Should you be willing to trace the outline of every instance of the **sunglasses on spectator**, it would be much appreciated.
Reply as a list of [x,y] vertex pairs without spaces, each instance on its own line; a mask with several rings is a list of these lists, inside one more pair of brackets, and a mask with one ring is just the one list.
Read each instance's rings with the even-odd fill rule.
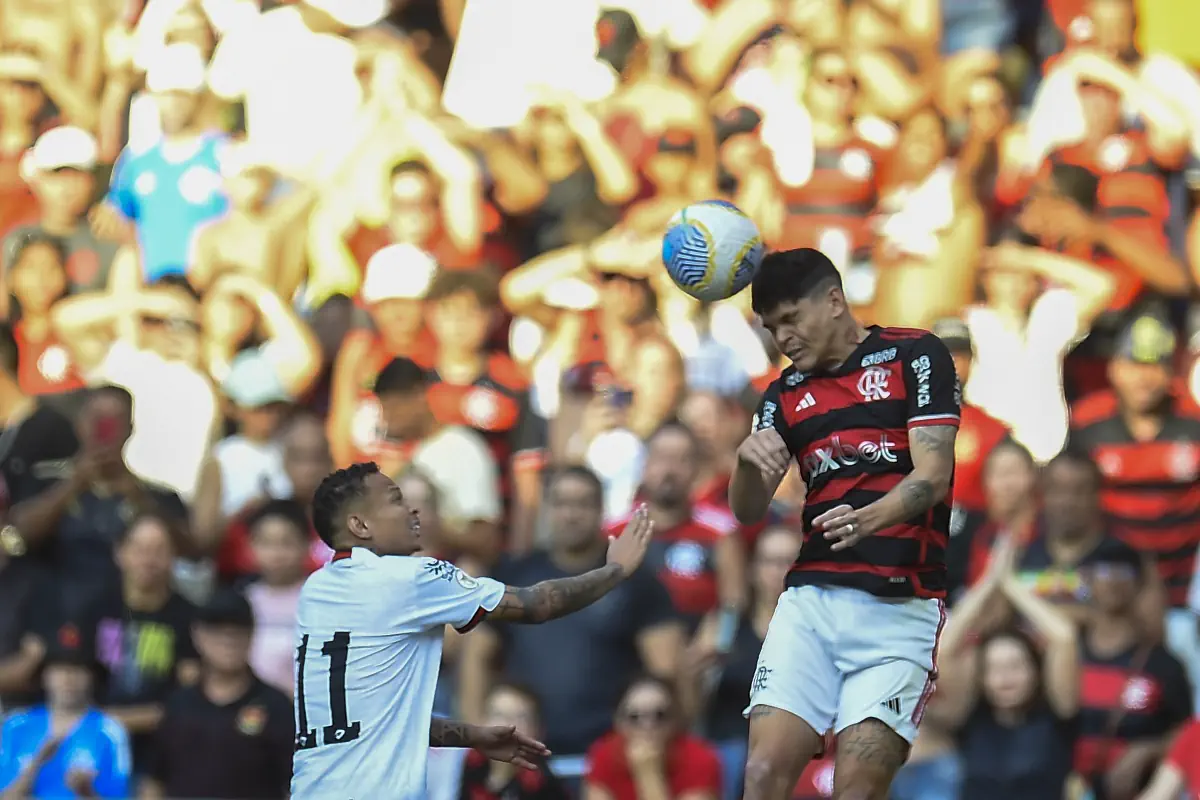
[[664,723],[669,719],[670,713],[666,707],[660,706],[660,707],[641,709],[632,708],[626,709],[623,715],[626,720],[632,724],[645,726],[660,725]]

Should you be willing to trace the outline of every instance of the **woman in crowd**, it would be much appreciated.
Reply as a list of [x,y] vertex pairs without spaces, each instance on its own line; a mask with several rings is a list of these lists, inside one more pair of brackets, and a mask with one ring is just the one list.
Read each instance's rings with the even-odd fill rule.
[[14,332],[21,354],[19,381],[22,390],[30,394],[43,394],[70,391],[81,388],[84,384],[69,350],[60,343],[53,326],[50,313],[52,306],[66,294],[69,285],[66,270],[66,250],[58,240],[47,236],[32,234],[17,243],[11,257],[11,266],[7,281],[19,310]]
[[720,759],[715,750],[702,740],[682,731],[678,706],[671,686],[663,680],[649,676],[636,679],[624,693],[617,709],[613,731],[596,742],[589,751],[582,800],[639,800],[643,798],[686,798],[690,800],[717,800],[721,793]]
[[758,654],[780,595],[784,589],[784,579],[800,548],[801,538],[794,530],[784,527],[772,527],[763,532],[757,540],[750,572],[752,596],[748,611],[734,627],[722,630],[722,620],[712,614],[702,623],[685,657],[680,692],[682,705],[689,716],[699,720],[706,738],[714,742],[721,759],[724,798],[735,800],[740,797],[749,727],[743,713],[757,664]]
[[[961,599],[942,636],[938,661],[942,673],[935,702],[931,704],[923,724],[957,733],[963,766],[962,796],[971,800],[1062,800],[1071,772],[1073,749],[1079,735],[1080,673],[1077,632],[1073,623],[1052,605],[1036,596],[1013,576],[1015,541],[1009,536],[999,540],[984,578]],[[1041,649],[1022,629],[1005,627],[993,630],[979,630],[985,609],[1005,600],[1030,625],[1044,644]],[[968,642],[976,635],[983,637],[973,649]]]
[[[568,794],[556,777],[545,767],[535,770],[523,770],[509,763],[489,760],[483,753],[473,750],[466,755],[459,793],[460,800],[567,800]],[[521,734],[531,737],[540,737],[542,726],[539,701],[533,691],[515,684],[497,684],[491,691],[487,700],[485,725],[512,726]]]

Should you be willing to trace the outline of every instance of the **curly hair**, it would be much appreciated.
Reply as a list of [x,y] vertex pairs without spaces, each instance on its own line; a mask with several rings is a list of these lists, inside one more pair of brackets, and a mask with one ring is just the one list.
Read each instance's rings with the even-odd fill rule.
[[334,539],[340,527],[345,508],[348,503],[366,495],[366,477],[380,472],[379,466],[373,461],[354,464],[346,468],[337,470],[324,478],[315,491],[312,503],[313,507],[313,524],[321,540],[329,547],[335,548]]

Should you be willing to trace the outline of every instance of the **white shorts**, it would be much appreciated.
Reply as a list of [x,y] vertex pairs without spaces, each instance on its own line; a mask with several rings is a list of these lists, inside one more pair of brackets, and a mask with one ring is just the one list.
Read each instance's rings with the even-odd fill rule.
[[879,719],[911,744],[933,689],[936,676],[936,647],[945,619],[944,602],[936,599],[883,599],[858,590],[831,586],[789,587],[780,597],[760,653],[746,714],[757,705],[771,706],[797,715],[821,735],[832,729],[836,733],[869,718]]

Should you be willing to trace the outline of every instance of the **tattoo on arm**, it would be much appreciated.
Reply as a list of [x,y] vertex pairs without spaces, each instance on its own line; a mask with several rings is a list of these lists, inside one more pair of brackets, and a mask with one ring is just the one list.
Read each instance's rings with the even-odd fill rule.
[[958,428],[946,425],[916,427],[909,432],[909,445],[915,471],[906,477],[898,487],[904,512],[908,517],[921,514],[933,507],[940,499],[936,480],[928,477],[931,472],[939,475],[943,473],[947,485],[953,470],[955,441]]
[[953,458],[957,428],[949,425],[921,426],[909,431],[910,448],[914,453],[914,461],[920,460],[916,453],[922,453],[942,457]]
[[616,564],[610,564],[580,575],[567,578],[544,581],[529,587],[508,587],[497,608],[488,614],[488,619],[520,623],[541,623],[573,613],[595,602],[615,587],[623,578],[622,568]]
[[454,720],[434,718],[431,723],[429,746],[456,748],[471,747],[471,735],[472,725]]

